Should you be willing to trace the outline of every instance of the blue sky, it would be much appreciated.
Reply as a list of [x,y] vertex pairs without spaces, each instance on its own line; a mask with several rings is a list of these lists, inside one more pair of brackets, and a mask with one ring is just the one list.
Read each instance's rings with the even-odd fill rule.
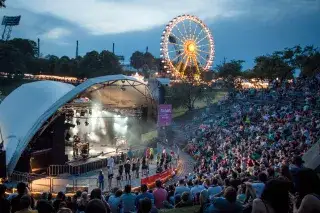
[[198,16],[207,24],[211,31],[215,41],[216,53],[214,64],[219,64],[224,58],[231,59],[241,59],[246,61],[245,68],[251,68],[255,56],[271,53],[276,50],[280,50],[286,47],[291,47],[297,44],[320,46],[320,0],[147,0],[38,0],[7,0],[7,9],[0,9],[0,15],[22,15],[21,24],[13,30],[12,36],[37,40],[38,36],[41,40],[41,51],[43,55],[52,54],[60,56],[66,55],[74,58],[76,40],[79,40],[80,46],[79,52],[81,56],[91,50],[112,49],[112,42],[116,42],[116,54],[125,56],[125,60],[128,61],[132,53],[136,50],[144,51],[147,46],[152,54],[159,58],[160,37],[165,26],[173,17],[183,14],[190,14]]

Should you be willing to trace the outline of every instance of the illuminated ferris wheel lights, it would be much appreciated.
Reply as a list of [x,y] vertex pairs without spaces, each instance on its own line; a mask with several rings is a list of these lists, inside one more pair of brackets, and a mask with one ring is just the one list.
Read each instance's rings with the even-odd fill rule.
[[208,28],[200,19],[195,16],[183,14],[175,18],[170,21],[161,37],[161,57],[166,65],[172,72],[176,76],[184,78],[186,75],[185,71],[188,69],[196,69],[197,73],[193,75],[194,79],[200,79],[200,72],[203,70],[207,70],[212,66],[214,55],[214,45],[213,36]]

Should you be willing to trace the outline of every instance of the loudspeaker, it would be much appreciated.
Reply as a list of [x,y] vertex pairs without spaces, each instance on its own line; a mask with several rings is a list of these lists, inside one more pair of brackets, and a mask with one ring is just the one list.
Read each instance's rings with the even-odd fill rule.
[[1,164],[0,169],[0,178],[6,178],[6,152],[2,150],[0,150],[0,166]]
[[147,121],[148,117],[148,107],[142,107],[142,119],[143,121]]
[[165,102],[165,94],[166,90],[165,92],[165,86],[164,85],[160,85],[159,90],[159,101],[158,99],[159,103],[160,104],[164,104]]
[[65,132],[66,126],[64,125],[65,119],[65,115],[61,115],[54,121],[53,128],[54,129],[52,137],[53,137],[52,153],[51,151],[52,156],[51,159],[52,159],[51,163],[54,164],[60,165],[64,165],[66,161],[65,154]]

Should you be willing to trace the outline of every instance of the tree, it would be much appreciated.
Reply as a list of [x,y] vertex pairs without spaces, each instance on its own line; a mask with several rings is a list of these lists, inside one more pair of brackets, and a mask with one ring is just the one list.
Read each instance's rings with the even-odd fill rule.
[[26,39],[16,38],[12,40],[9,40],[7,43],[13,46],[19,50],[24,56],[28,56],[35,57],[37,52],[37,46],[36,42]]
[[121,73],[121,69],[119,60],[117,56],[113,53],[105,50],[101,52],[99,57],[100,57],[101,66],[104,70],[106,75],[107,74],[117,74]]
[[5,0],[0,0],[0,8],[5,7]]
[[169,94],[168,103],[170,103],[175,107],[184,107],[188,109],[190,111],[194,109],[195,107],[195,103],[197,100],[201,100],[205,98],[206,94],[205,93],[204,87],[201,85],[195,85],[191,82],[185,82],[176,83],[171,86],[169,90]]
[[100,54],[96,51],[91,51],[82,57],[80,56],[75,59],[71,59],[67,56],[63,56],[60,58],[54,55],[48,55],[43,58],[39,58],[37,55],[37,46],[35,42],[27,39],[15,39],[5,42],[0,40],[0,72],[8,72],[13,74],[18,72],[36,74],[46,74],[53,75],[72,76],[82,78],[95,77],[103,75],[116,74],[123,73],[118,59],[114,54],[108,51],[102,51]]
[[224,62],[216,67],[218,77],[224,78],[223,79],[227,88],[232,89],[236,87],[236,79],[240,77],[242,74],[242,70],[244,61],[242,60],[231,60],[230,62],[226,62],[226,60],[224,60]]
[[136,69],[138,69],[138,70],[142,68],[145,63],[144,56],[145,55],[141,52],[139,51],[135,51],[137,52],[134,52],[130,58],[130,65]]
[[278,78],[282,81],[285,79],[289,78],[293,78],[293,73],[294,69],[281,57],[277,54],[271,54],[273,55],[259,56],[255,58],[255,63],[256,63],[253,69],[253,73],[255,77],[262,79],[266,79],[270,80]]
[[26,67],[23,54],[16,48],[10,44],[4,43],[0,43],[0,72],[5,72],[14,75],[19,75],[25,72],[26,71]]

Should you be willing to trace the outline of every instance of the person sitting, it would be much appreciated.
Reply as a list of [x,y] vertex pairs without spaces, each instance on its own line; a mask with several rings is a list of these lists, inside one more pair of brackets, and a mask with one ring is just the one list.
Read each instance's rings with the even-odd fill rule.
[[122,190],[120,190],[117,188],[115,188],[114,191],[114,193],[110,195],[109,200],[108,198],[108,202],[109,204],[111,209],[111,213],[118,213],[120,209],[121,198],[120,198],[122,194]]
[[43,193],[41,196],[41,199],[37,201],[37,204],[36,209],[37,209],[39,213],[52,213],[54,211],[53,206],[49,203],[48,199],[48,195],[47,193]]
[[199,180],[195,180],[194,182],[194,186],[192,187],[190,191],[193,199],[195,203],[199,204],[199,202],[200,192],[206,188],[201,184]]
[[175,207],[176,208],[181,208],[191,206],[193,205],[193,202],[189,199],[190,195],[190,192],[183,192],[181,196],[181,201],[176,204]]
[[241,204],[236,201],[237,196],[237,192],[235,188],[231,187],[227,187],[224,192],[224,196],[222,197],[214,198],[212,199],[212,203],[203,211],[206,213],[216,213],[220,212],[231,213],[241,213],[243,210],[243,208]]
[[20,206],[21,210],[16,212],[17,213],[38,213],[38,211],[36,210],[32,210],[31,207],[31,197],[28,195],[23,195],[20,200]]
[[153,192],[154,199],[155,205],[158,209],[164,208],[163,207],[163,202],[166,201],[168,194],[168,192],[162,187],[162,183],[161,180],[157,180],[156,183],[156,188]]
[[148,192],[148,188],[146,184],[142,184],[140,188],[141,192],[141,194],[140,194],[136,197],[135,204],[137,209],[139,210],[139,201],[142,199],[147,197],[148,198],[151,200],[153,205],[154,205],[154,198],[153,194]]
[[131,191],[131,185],[126,185],[124,190],[124,194],[122,194],[120,198],[121,198],[121,202],[122,210],[121,212],[125,212],[123,213],[134,211],[136,210],[135,202],[136,198],[136,195],[132,194]]
[[298,193],[298,197],[291,197],[292,202],[294,205],[294,213],[309,213],[320,212],[320,181],[318,175],[313,170],[309,169],[302,169],[296,173],[296,179],[297,183],[296,188]]
[[107,209],[106,208],[102,201],[99,199],[93,199],[91,200],[90,200],[86,208],[85,213],[107,213]]
[[267,182],[265,186],[264,190],[261,196],[261,198],[258,198],[254,199],[252,207],[252,213],[281,213],[288,212],[289,210],[289,193],[290,185],[288,181],[278,178],[280,179],[273,179]]
[[[20,205],[20,201],[21,197],[27,194],[28,194],[29,191],[26,184],[22,182],[21,182],[17,184],[17,187],[18,195],[12,198],[11,202],[11,206],[12,206],[11,212],[14,213],[20,210],[22,210],[22,207]],[[32,210],[33,209],[35,205],[33,204],[35,203],[33,198],[31,196],[31,202],[30,206]]]
[[59,209],[60,203],[63,202],[64,202],[65,198],[65,197],[64,193],[60,191],[57,195],[57,196],[54,202],[53,203],[54,210],[56,213]]
[[191,197],[190,188],[186,187],[185,184],[184,179],[181,179],[179,182],[179,187],[178,185],[175,189],[174,197],[175,201],[175,203],[178,203],[180,200],[183,192],[188,192],[188,193],[190,197],[190,201],[191,199]]
[[212,197],[221,193],[223,189],[222,188],[219,184],[218,186],[218,182],[217,178],[213,178],[211,182],[212,184],[208,189],[209,198],[210,197]]
[[154,209],[152,202],[149,198],[145,197],[145,198],[140,200],[139,203],[140,209],[139,207],[138,213],[158,213],[158,211],[155,207]]

